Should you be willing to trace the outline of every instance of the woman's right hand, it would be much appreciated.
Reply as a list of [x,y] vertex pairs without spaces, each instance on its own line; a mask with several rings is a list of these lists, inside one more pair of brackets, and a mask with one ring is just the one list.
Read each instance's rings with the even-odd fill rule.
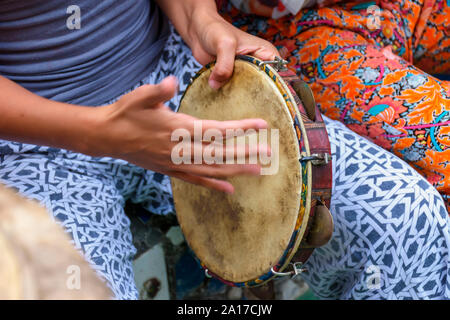
[[[164,103],[173,97],[177,89],[177,81],[175,77],[169,77],[156,85],[145,85],[125,95],[113,104],[96,108],[96,134],[90,145],[89,155],[108,156],[123,159],[138,166],[187,181],[196,184],[229,193],[234,191],[233,186],[228,182],[220,179],[237,175],[246,174],[259,175],[261,168],[258,164],[207,164],[203,162],[199,164],[175,164],[172,160],[172,150],[179,142],[171,140],[172,133],[177,129],[186,129],[194,138],[194,122],[200,120],[185,114],[172,112]],[[261,119],[247,119],[236,121],[224,121],[202,120],[202,133],[209,129],[218,129],[225,135],[226,129],[260,129],[267,128],[267,123]],[[247,156],[254,155],[259,152],[270,152],[267,146],[260,146],[257,148],[244,150]]]

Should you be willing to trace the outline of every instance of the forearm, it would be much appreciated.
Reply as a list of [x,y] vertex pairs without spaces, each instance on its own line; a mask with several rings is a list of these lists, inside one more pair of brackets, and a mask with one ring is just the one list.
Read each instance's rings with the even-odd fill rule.
[[42,145],[73,150],[78,152],[91,153],[92,133],[95,132],[95,124],[96,122],[94,108],[72,105],[58,102],[46,99],[34,94],[15,83],[5,78],[0,76],[0,138],[13,141]]
[[197,41],[195,32],[192,31],[193,21],[196,19],[201,19],[203,23],[208,23],[208,21],[212,21],[220,17],[217,11],[215,0],[156,0],[159,6],[169,18],[184,41],[192,48],[195,41]]

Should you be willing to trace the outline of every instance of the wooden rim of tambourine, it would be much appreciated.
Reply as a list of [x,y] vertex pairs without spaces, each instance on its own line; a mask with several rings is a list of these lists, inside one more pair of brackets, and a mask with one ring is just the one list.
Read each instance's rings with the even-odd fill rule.
[[[265,274],[255,278],[242,281],[235,281],[222,278],[216,270],[212,270],[197,256],[202,266],[206,271],[207,274],[231,286],[246,287],[258,286],[272,279],[285,270],[298,250],[304,236],[310,218],[311,202],[312,166],[310,162],[300,163],[301,189],[296,223],[288,244],[277,263],[272,266]],[[289,86],[271,65],[259,59],[249,56],[237,56],[235,60],[240,60],[255,66],[271,80],[284,99],[285,104],[289,112],[296,137],[298,141],[299,153],[299,159],[302,157],[308,157],[311,155],[307,136],[303,122],[302,117],[297,108],[296,101]],[[177,198],[183,196],[176,193],[175,188],[172,188],[174,192],[174,201],[181,228],[188,244],[191,248],[190,237],[184,231],[183,225],[180,220],[179,213],[184,209],[177,207]],[[181,101],[184,99],[195,79],[214,66],[214,62],[207,65],[198,72],[193,78],[191,83],[186,90]],[[174,179],[172,179],[172,186],[174,186]]]

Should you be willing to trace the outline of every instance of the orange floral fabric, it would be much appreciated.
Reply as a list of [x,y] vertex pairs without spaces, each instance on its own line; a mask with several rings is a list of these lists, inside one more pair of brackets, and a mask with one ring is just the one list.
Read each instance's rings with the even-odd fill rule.
[[322,7],[303,9],[295,16],[289,15],[279,19],[266,18],[242,13],[227,2],[220,1],[219,7],[223,15],[236,26],[246,31],[269,40],[276,45],[283,57],[289,61],[289,67],[311,86],[321,111],[327,116],[345,123],[349,128],[400,157],[421,173],[443,196],[450,209],[450,83],[429,74],[450,74],[450,0],[352,1],[330,1],[321,2]]

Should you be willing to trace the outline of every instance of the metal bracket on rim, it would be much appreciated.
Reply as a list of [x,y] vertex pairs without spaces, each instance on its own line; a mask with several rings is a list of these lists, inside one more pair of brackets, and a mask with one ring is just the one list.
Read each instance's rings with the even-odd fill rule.
[[292,279],[296,277],[298,275],[304,272],[308,272],[306,268],[303,268],[303,263],[301,262],[294,262],[296,263],[291,263],[288,265],[292,266],[293,270],[288,272],[278,272],[274,271],[273,267],[271,268],[271,272],[278,277],[291,276]]
[[331,155],[327,153],[322,153],[318,154],[312,154],[309,156],[301,156],[299,160],[300,162],[304,162],[311,161],[312,164],[317,166],[321,165],[325,165],[329,163],[331,160]]
[[263,61],[262,64],[268,64],[272,66],[277,72],[287,70],[286,66],[288,63],[288,61],[277,56],[276,55],[275,60],[269,61]]

